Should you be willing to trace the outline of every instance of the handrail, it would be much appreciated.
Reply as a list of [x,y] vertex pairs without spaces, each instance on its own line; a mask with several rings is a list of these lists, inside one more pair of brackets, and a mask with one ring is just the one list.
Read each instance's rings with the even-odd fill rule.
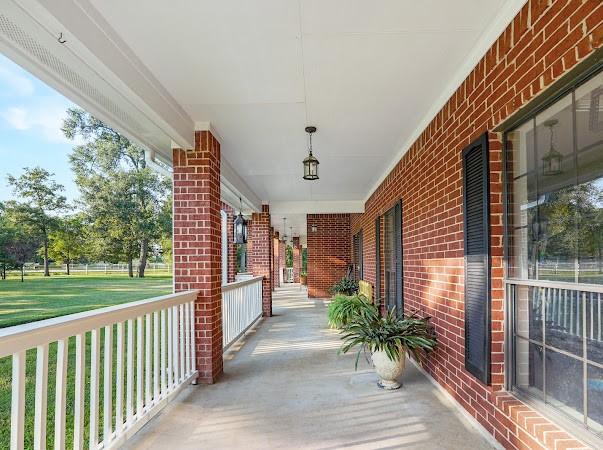
[[254,283],[264,278],[263,276],[256,276],[251,278],[239,281],[237,281],[229,283],[222,285],[222,292],[227,292],[234,289],[242,287],[246,285]]
[[0,358],[11,355],[19,351],[45,344],[109,325],[135,317],[151,313],[157,310],[171,307],[195,300],[199,291],[195,290],[166,295],[97,309],[38,321],[6,328],[0,330]]

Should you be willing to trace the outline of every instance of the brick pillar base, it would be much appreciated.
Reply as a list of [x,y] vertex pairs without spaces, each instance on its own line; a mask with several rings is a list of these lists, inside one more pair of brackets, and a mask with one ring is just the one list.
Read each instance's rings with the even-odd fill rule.
[[195,330],[196,366],[199,373],[199,381],[203,383],[214,383],[223,371],[222,346],[221,288],[221,234],[220,195],[220,144],[209,131],[195,132],[195,150],[174,149],[173,154],[173,213],[174,229],[173,242],[175,291],[200,290],[195,305]]
[[250,232],[251,250],[249,256],[249,262],[250,270],[254,276],[263,276],[263,316],[268,317],[272,316],[272,279],[271,262],[273,247],[271,240],[269,205],[262,205],[262,213],[253,213],[252,220],[252,226]]

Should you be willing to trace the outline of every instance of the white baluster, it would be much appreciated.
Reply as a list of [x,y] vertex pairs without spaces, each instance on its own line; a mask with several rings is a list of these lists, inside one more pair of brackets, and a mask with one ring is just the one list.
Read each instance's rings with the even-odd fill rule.
[[136,388],[137,410],[137,415],[136,420],[140,420],[143,412],[143,353],[144,347],[143,336],[143,323],[142,316],[137,318],[137,331],[136,354]]
[[104,405],[103,410],[103,440],[105,447],[112,441],[112,419],[113,415],[112,406],[112,374],[113,352],[113,345],[112,326],[110,325],[104,328],[104,377],[103,390],[104,390],[103,401]]
[[180,366],[179,361],[178,338],[178,308],[176,305],[173,309],[172,317],[173,321],[173,331],[172,335],[173,355],[174,380],[174,385],[178,384],[180,379],[179,372],[179,368]]
[[116,435],[118,435],[122,432],[123,426],[123,408],[124,386],[124,322],[118,322],[116,328],[116,382],[116,391],[115,414],[115,425]]
[[34,450],[42,450],[46,448],[47,405],[48,362],[48,344],[37,346],[36,357],[36,374],[35,397],[34,428]]
[[190,374],[191,370],[190,349],[190,321],[189,304],[187,303],[183,305],[184,311],[184,323],[182,324],[185,332],[185,355],[186,359],[185,363],[186,377]]
[[98,421],[99,393],[100,344],[100,329],[94,329],[91,333],[91,355],[90,378],[90,423],[89,446],[90,449],[96,449],[98,442]]
[[67,379],[68,347],[68,339],[62,339],[57,342],[56,378],[55,393],[55,411],[54,448],[57,450],[62,450],[65,448],[66,414],[66,401]]
[[179,351],[180,373],[180,377],[178,378],[179,382],[185,377],[185,349],[184,347],[185,343],[184,332],[185,334],[184,325],[184,318],[183,305],[179,305],[178,310],[179,308],[179,318],[178,322],[179,336],[179,343],[180,347]]
[[190,322],[191,344],[191,367],[194,372],[196,369],[196,351],[195,344],[196,346],[195,331],[195,303],[190,301],[190,312],[191,310],[190,318]]
[[161,391],[163,397],[166,394],[167,386],[167,378],[166,355],[166,343],[167,333],[166,314],[166,310],[162,309],[160,313],[161,328],[160,333],[161,337],[160,342],[160,354],[161,376]]
[[11,439],[10,446],[11,450],[21,450],[24,448],[25,390],[25,365],[26,351],[22,351],[12,355],[12,375],[11,398]]
[[172,308],[168,308],[167,311],[167,351],[168,355],[167,372],[167,378],[168,390],[172,391],[173,383],[174,364],[173,351],[173,313]]
[[85,372],[86,368],[85,359],[85,334],[78,334],[75,338],[76,346],[75,369],[75,394],[74,417],[73,444],[74,450],[80,450],[84,448],[84,436],[85,392]]
[[133,320],[129,319],[127,322],[127,329],[126,368],[126,420],[129,426],[132,422],[133,418],[134,384],[134,325]]
[[145,317],[145,404],[147,411],[150,406],[152,399],[151,388],[152,390],[151,381],[151,346],[152,342],[151,337],[151,315],[147,314]]
[[160,382],[159,359],[159,341],[160,331],[159,314],[156,310],[153,315],[153,383],[154,391],[153,395],[155,404],[159,401],[159,386]]

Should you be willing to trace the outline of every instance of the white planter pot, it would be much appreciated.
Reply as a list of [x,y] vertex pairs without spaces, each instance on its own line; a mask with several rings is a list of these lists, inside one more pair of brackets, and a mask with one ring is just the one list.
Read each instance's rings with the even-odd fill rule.
[[401,385],[396,380],[403,372],[405,365],[405,352],[403,349],[400,353],[399,359],[395,361],[390,360],[386,353],[383,351],[377,351],[372,354],[372,361],[374,365],[376,373],[380,376],[380,380],[378,383],[383,389],[390,390],[398,389]]

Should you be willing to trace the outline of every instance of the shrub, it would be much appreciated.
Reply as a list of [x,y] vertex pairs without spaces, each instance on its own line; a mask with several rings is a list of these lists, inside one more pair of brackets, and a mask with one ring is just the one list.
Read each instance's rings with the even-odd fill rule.
[[358,291],[358,282],[350,278],[344,277],[339,281],[332,286],[330,290],[331,294],[342,294],[350,296],[356,294]]
[[366,309],[376,309],[365,296],[350,296],[339,294],[334,297],[328,308],[328,322],[330,327],[340,329],[352,322],[358,316],[366,313]]

